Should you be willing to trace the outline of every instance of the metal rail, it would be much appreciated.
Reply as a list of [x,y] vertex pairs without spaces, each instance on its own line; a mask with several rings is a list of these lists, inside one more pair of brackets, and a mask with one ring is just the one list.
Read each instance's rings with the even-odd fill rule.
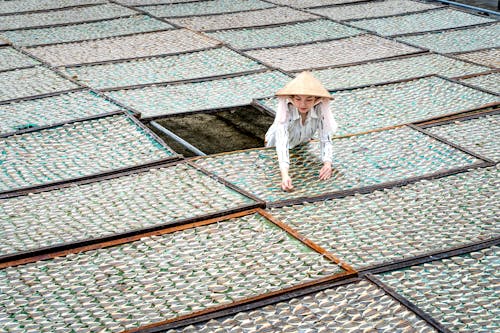
[[151,126],[152,126],[180,144],[190,151],[199,156],[206,156],[206,154],[183,139],[167,129],[162,126],[155,121],[150,122]]

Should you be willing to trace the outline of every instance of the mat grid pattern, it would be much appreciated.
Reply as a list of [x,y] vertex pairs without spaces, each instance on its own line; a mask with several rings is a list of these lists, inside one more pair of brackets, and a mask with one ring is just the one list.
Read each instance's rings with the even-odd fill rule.
[[158,55],[179,53],[180,52],[192,51],[214,46],[220,43],[206,37],[184,29],[177,29],[168,31],[146,33],[122,37],[116,37],[93,41],[87,41],[56,45],[33,47],[29,47],[25,48],[26,51],[40,58],[53,66],[62,66],[79,64],[141,57],[149,57]]
[[50,129],[8,137],[0,141],[0,150],[2,154],[0,161],[0,191],[9,191],[27,187],[88,176],[127,167],[132,167],[173,157],[173,152],[163,146],[125,115],[117,115],[88,121],[68,124]]
[[230,316],[212,320],[202,324],[190,325],[184,328],[167,330],[161,333],[171,333],[180,332],[187,333],[198,332],[202,333],[217,332],[253,332],[257,331],[290,333],[295,332],[361,332],[365,331],[388,332],[411,331],[409,332],[428,333],[436,331],[424,321],[385,294],[383,290],[368,281],[360,281],[343,286],[328,289],[309,295],[270,305],[250,311],[246,311]]
[[470,52],[460,54],[455,54],[454,56],[461,59],[473,62],[479,64],[496,68],[500,68],[500,48],[491,48],[493,49],[488,49]]
[[[489,332],[498,329],[498,258],[499,220],[498,113],[478,114],[498,107],[498,48],[499,22],[493,18],[428,2],[409,0],[360,1],[356,0],[40,0],[0,1],[0,230],[0,332],[121,332],[174,321],[206,313],[213,319],[186,326],[169,323],[164,332],[333,332],[436,332],[436,321],[452,331]],[[241,150],[184,161],[145,126],[151,119],[193,112],[212,113],[218,109],[249,105],[254,100],[273,114],[276,102],[271,96],[301,70],[311,70],[333,93],[332,108],[343,136],[334,138],[333,177],[325,182],[317,178],[322,165],[318,140],[291,149],[291,174],[296,191],[288,193],[280,189],[280,173],[274,148]],[[424,125],[421,131],[413,125],[378,131],[382,128],[462,112],[483,106],[477,115]],[[35,254],[68,248],[64,255],[33,258]],[[432,254],[444,259],[417,265]],[[102,237],[115,240],[103,248],[97,244]],[[359,278],[349,279],[356,272],[349,266],[362,270]],[[93,245],[82,250],[74,247],[88,243]],[[385,285],[395,289],[394,300]]]
[[212,1],[200,2],[178,3],[162,5],[142,7],[137,7],[157,17],[168,17],[191,16],[214,14],[219,14],[243,11],[263,9],[273,7],[270,3],[258,0],[214,0]]
[[246,49],[272,47],[294,44],[309,43],[316,41],[349,37],[363,33],[363,31],[355,28],[350,27],[328,20],[317,20],[308,22],[289,24],[276,27],[236,30],[220,31],[206,34],[212,37],[227,43],[238,49]]
[[276,7],[274,8],[218,15],[185,17],[181,18],[169,18],[168,21],[181,26],[201,31],[230,29],[233,28],[251,27],[285,23],[319,18],[318,16],[309,13],[286,7]]
[[38,61],[22,53],[11,47],[7,47],[3,48],[0,48],[0,71],[10,70],[13,69],[38,65],[40,64]]
[[379,61],[350,66],[346,66],[316,70],[312,71],[312,74],[321,81],[327,90],[333,90],[351,88],[413,78],[436,74],[444,77],[451,78],[467,75],[482,73],[490,70],[490,68],[455,59],[437,54],[423,54],[421,55],[408,57],[391,60]]
[[128,34],[149,32],[151,31],[172,29],[173,25],[157,20],[145,15],[135,15],[133,16],[89,23],[83,23],[52,27],[24,30],[17,30],[2,32],[0,35],[14,44],[21,46],[33,46],[47,44],[63,43],[105,38]]
[[359,28],[372,31],[384,36],[400,35],[426,31],[440,30],[494,22],[496,20],[471,14],[461,11],[447,8],[436,10],[384,18],[368,19],[350,22],[350,24]]
[[[265,96],[271,94],[289,81],[289,77],[277,71],[270,71],[261,73],[245,75],[222,79],[190,83],[151,87],[136,89],[111,91],[105,94],[140,112],[145,118],[212,109],[218,109],[250,104],[255,96]],[[207,91],[212,92],[207,95]]]
[[333,159],[332,166],[335,171],[331,179],[324,181],[319,181],[319,171],[322,166],[319,143],[315,141],[293,148],[290,153],[290,174],[294,187],[294,192],[285,192],[275,185],[280,183],[280,171],[278,167],[275,149],[256,149],[198,158],[195,163],[267,202],[275,204],[285,200],[313,197],[355,188],[361,188],[447,170],[459,167],[471,166],[478,162],[476,159],[408,127],[338,139],[333,140]]
[[500,72],[490,73],[491,74],[480,75],[469,78],[461,79],[460,82],[489,91],[496,94],[500,95]]
[[325,42],[320,42],[311,44],[287,47],[267,49],[248,51],[247,54],[269,65],[280,68],[286,71],[297,71],[305,69],[340,65],[371,60],[405,55],[422,51],[420,49],[370,34],[364,34],[362,35]]
[[442,178],[422,181],[402,187],[379,190],[371,193],[312,203],[307,203],[270,209],[270,213],[290,226],[309,239],[358,269],[390,263],[397,260],[407,259],[432,252],[444,251],[499,236],[499,231],[496,217],[500,211],[498,187],[500,183],[498,166],[489,168],[472,170],[468,172]]
[[[412,123],[432,118],[461,112],[482,107],[491,103],[500,103],[500,97],[492,94],[484,92],[435,76],[430,76],[423,78],[401,82],[333,92],[330,107],[332,113],[339,126],[338,130],[335,135],[340,136],[361,133],[388,127]],[[271,110],[276,109],[277,98],[259,99],[258,103]]]
[[227,48],[216,48],[207,50],[160,57],[156,57],[108,64],[73,67],[65,68],[64,71],[68,76],[73,77],[84,84],[96,89],[100,89],[174,81],[194,79],[202,77],[219,76],[265,69],[264,66]]
[[313,9],[308,10],[309,12],[323,15],[335,20],[344,21],[393,15],[401,14],[411,12],[416,12],[440,7],[433,4],[426,3],[409,0],[385,0],[380,2],[363,2],[359,4],[353,3],[344,5]]
[[465,52],[488,48],[496,48],[500,47],[500,42],[497,37],[500,32],[500,23],[488,24],[488,25],[463,29],[451,30],[439,32],[431,32],[407,36],[399,37],[396,39],[419,47],[426,48],[432,51],[446,54],[448,53]]
[[0,14],[16,13],[34,11],[51,10],[55,10],[61,8],[75,6],[98,4],[102,4],[106,2],[105,0],[25,0],[21,1],[2,1],[0,4]]
[[481,251],[476,251],[465,255],[453,257],[384,274],[377,276],[384,282],[438,320],[446,327],[452,331],[463,332],[494,332],[500,327],[499,310],[500,303],[499,299],[498,282],[500,266],[499,261],[499,247],[495,246]]
[[8,255],[18,252],[122,233],[206,215],[253,203],[254,201],[225,186],[193,167],[186,164],[177,165],[150,170],[136,174],[126,175],[116,178],[29,195],[0,200],[0,223],[4,236],[0,243],[0,255]]
[[20,130],[52,125],[60,123],[67,122],[77,119],[86,118],[102,114],[118,111],[120,108],[94,93],[87,91],[67,93],[43,98],[15,102],[0,105],[0,134],[12,133]]
[[51,26],[57,24],[65,24],[83,22],[91,20],[101,20],[120,17],[128,16],[136,14],[137,12],[125,7],[114,4],[106,4],[77,8],[70,8],[47,12],[31,13],[3,16],[0,22],[0,30],[8,30],[46,26]]
[[498,148],[500,143],[500,114],[484,116],[468,120],[458,120],[452,123],[425,128],[429,132],[468,149],[473,152],[497,162],[500,161],[500,152]]
[[[22,329],[26,324],[41,331],[56,331],[69,326],[71,329],[93,331],[103,327],[112,332],[119,331],[173,318],[219,305],[229,304],[244,298],[278,290],[343,272],[339,266],[295,240],[258,213],[225,221],[157,236],[147,237],[131,243],[33,263],[1,270],[0,289],[7,291],[1,294],[0,301],[7,314],[4,327]],[[56,320],[39,322],[39,318],[50,315]],[[131,257],[135,258],[134,263],[130,262]]]
[[43,66],[36,66],[31,68],[11,70],[13,71],[0,72],[0,101],[5,101],[27,97],[54,93],[79,88],[77,84],[59,75],[50,69]]

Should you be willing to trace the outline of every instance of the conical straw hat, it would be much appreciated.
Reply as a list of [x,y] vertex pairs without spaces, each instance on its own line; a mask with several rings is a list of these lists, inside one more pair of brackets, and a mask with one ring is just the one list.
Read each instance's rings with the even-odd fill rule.
[[321,82],[317,79],[308,71],[304,71],[298,75],[291,81],[282,88],[276,92],[277,96],[304,95],[320,97],[324,97],[332,99],[330,94],[324,87]]

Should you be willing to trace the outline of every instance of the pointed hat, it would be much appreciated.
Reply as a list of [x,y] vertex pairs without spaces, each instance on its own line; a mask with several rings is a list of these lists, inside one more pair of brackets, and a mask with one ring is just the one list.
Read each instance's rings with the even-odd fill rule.
[[291,81],[282,88],[276,92],[277,96],[304,95],[314,96],[319,97],[324,97],[332,99],[330,94],[324,87],[321,82],[317,79],[308,71],[304,71],[298,75]]

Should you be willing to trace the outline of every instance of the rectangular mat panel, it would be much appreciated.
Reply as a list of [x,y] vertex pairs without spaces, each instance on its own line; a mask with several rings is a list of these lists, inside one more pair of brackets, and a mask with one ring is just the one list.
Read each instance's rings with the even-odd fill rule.
[[373,35],[366,34],[358,36],[326,42],[321,42],[312,44],[279,48],[256,50],[245,52],[249,55],[269,65],[280,68],[286,71],[297,71],[305,69],[333,66],[377,59],[391,57],[420,52],[421,50],[404,44]]
[[326,16],[335,20],[342,21],[356,19],[394,15],[431,9],[440,7],[433,4],[430,4],[408,0],[386,0],[384,1],[376,1],[365,2],[358,4],[350,4],[343,6],[335,6],[323,8],[311,9],[307,11]]
[[448,8],[390,17],[373,19],[369,19],[350,22],[350,24],[359,28],[373,31],[383,36],[387,36],[398,35],[437,30],[441,30],[485,23],[495,22],[496,20]]
[[16,13],[32,11],[43,10],[53,10],[62,8],[66,7],[86,5],[95,4],[101,4],[106,2],[106,0],[24,0],[22,1],[4,1],[0,2],[0,14]]
[[17,46],[30,46],[55,43],[74,42],[84,40],[104,38],[112,37],[120,35],[170,29],[174,26],[145,15],[137,15],[129,17],[120,18],[103,21],[70,25],[24,30],[7,31],[0,34]]
[[267,0],[270,2],[275,4],[289,6],[297,8],[303,8],[323,6],[336,5],[366,1],[364,0]]
[[317,70],[312,71],[313,75],[321,81],[325,87],[329,90],[343,89],[408,79],[436,74],[445,77],[450,78],[490,71],[489,67],[482,66],[444,56],[437,54],[423,54],[421,55],[401,58],[392,60],[376,61],[364,64]]
[[130,6],[141,6],[145,5],[164,4],[180,3],[187,2],[193,2],[193,0],[115,0],[115,2],[125,5]]
[[495,47],[500,47],[500,40],[497,35],[500,35],[500,23],[497,23],[484,26],[453,30],[441,32],[431,32],[410,36],[398,37],[397,40],[399,40],[440,53],[445,53],[464,52]]
[[309,239],[358,269],[390,263],[397,260],[405,260],[431,252],[444,251],[487,239],[500,236],[497,217],[500,212],[500,196],[497,190],[500,184],[500,168],[491,167],[436,179],[421,181],[401,187],[380,190],[370,193],[312,203],[270,209],[271,214],[290,226]]
[[278,71],[270,71],[261,73],[245,75],[215,80],[191,83],[160,86],[126,90],[110,91],[105,94],[141,112],[143,118],[147,118],[179,113],[231,107],[250,104],[252,100],[258,96],[264,96],[272,94],[288,82],[290,78],[286,75]]
[[25,48],[26,51],[40,58],[54,66],[63,66],[84,63],[153,56],[158,55],[171,54],[181,52],[192,51],[214,46],[220,43],[191,31],[182,29],[168,31],[154,32],[122,37],[114,37],[102,40],[78,42],[58,45],[45,46]]
[[187,164],[174,165],[76,186],[0,200],[0,225],[4,237],[0,241],[0,256],[10,255],[20,252],[108,236],[161,225],[165,225],[192,218],[229,210],[254,203],[253,200],[242,195]]
[[88,176],[123,168],[136,166],[172,157],[174,153],[161,145],[151,134],[146,132],[128,117],[123,115],[117,115],[88,121],[68,124],[46,130],[7,137],[0,141],[0,149],[3,153],[0,160],[0,191],[10,191],[22,188]]
[[185,333],[192,332],[206,333],[215,332],[231,332],[241,330],[252,332],[283,332],[287,333],[296,332],[370,332],[398,332],[404,329],[405,331],[427,333],[436,332],[427,323],[386,294],[382,289],[367,281],[362,281],[331,288],[310,294],[249,311],[240,312],[236,314],[202,323],[180,328],[160,331],[164,333],[181,332]]
[[275,148],[255,149],[200,158],[194,161],[199,165],[271,204],[286,200],[318,196],[345,190],[375,185],[404,179],[476,164],[478,160],[415,130],[406,127],[397,129],[338,139],[333,140],[333,163],[334,175],[327,181],[319,181],[319,171],[322,166],[320,155],[320,145],[316,140],[290,150],[290,175],[295,188],[293,192],[282,192],[280,185],[281,178]]
[[242,72],[266,69],[264,66],[227,48],[217,48],[197,52],[160,57],[149,58],[116,63],[65,68],[65,72],[70,76],[95,89],[101,89],[172,81],[193,79],[212,76],[220,76]]
[[78,85],[47,68],[42,66],[31,67],[33,68],[18,69],[4,72],[0,72],[0,101],[4,101],[32,96],[47,94],[79,88]]
[[278,26],[276,27],[221,31],[211,33],[207,33],[209,36],[227,43],[238,49],[248,49],[255,48],[272,47],[295,44],[310,43],[323,40],[349,37],[363,33],[364,31],[354,28],[328,20],[316,20],[314,21],[304,22]]
[[[415,122],[477,108],[496,103],[500,103],[500,97],[495,95],[474,89],[439,77],[431,76],[423,78],[402,82],[348,90],[337,91],[332,93],[333,100],[330,105],[331,110],[339,126],[338,131],[334,134],[338,136],[359,133]],[[257,103],[271,110],[276,110],[277,98],[257,100]]]
[[274,24],[280,24],[290,22],[300,21],[318,18],[318,16],[302,11],[286,7],[278,7],[272,8],[245,12],[241,12],[217,15],[179,18],[175,18],[169,19],[169,22],[182,26],[188,27],[192,29],[201,31],[214,30],[220,30],[233,28],[250,27]]
[[211,1],[200,1],[185,3],[179,3],[162,5],[139,7],[138,8],[157,17],[170,17],[193,16],[201,15],[218,14],[243,11],[269,8],[274,6],[268,2],[257,0],[213,0]]
[[39,65],[40,62],[18,51],[11,47],[4,47],[0,49],[0,71],[9,70],[17,68],[32,66]]
[[428,127],[425,130],[480,155],[495,161],[500,161],[500,115],[495,115],[489,115],[477,118],[462,121],[458,120],[452,123]]
[[381,281],[409,300],[417,306],[438,320],[446,327],[454,332],[496,332],[500,326],[500,319],[498,315],[500,303],[500,293],[498,289],[498,272],[500,271],[499,246],[494,247],[460,256],[453,257],[382,274],[377,276]]
[[500,95],[500,72],[490,73],[491,74],[480,75],[469,78],[462,79],[459,81],[467,84],[474,86]]
[[27,129],[48,126],[73,120],[80,119],[117,111],[120,109],[117,105],[113,104],[92,92],[88,91],[79,91],[48,97],[23,101],[14,102],[0,105],[0,134],[5,134]]
[[[79,330],[96,331],[119,331],[170,319],[219,306],[227,305],[266,293],[275,292],[323,278],[332,278],[345,272],[337,265],[290,236],[257,212],[223,221],[150,237],[145,237],[133,242],[8,268],[0,270],[0,287],[2,291],[0,302],[9,315],[3,322],[8,328],[35,325],[39,331]],[[32,316],[22,315],[29,310]]]
[[493,49],[488,49],[458,54],[454,54],[453,56],[461,59],[473,62],[479,64],[487,66],[495,67],[496,68],[500,68],[500,48],[491,48]]
[[19,14],[13,15],[3,16],[0,22],[0,30],[16,29],[43,26],[50,26],[56,24],[65,24],[83,22],[91,20],[101,20],[137,14],[137,12],[122,6],[114,4],[102,4],[102,5],[79,7],[81,8],[72,8],[36,13]]

